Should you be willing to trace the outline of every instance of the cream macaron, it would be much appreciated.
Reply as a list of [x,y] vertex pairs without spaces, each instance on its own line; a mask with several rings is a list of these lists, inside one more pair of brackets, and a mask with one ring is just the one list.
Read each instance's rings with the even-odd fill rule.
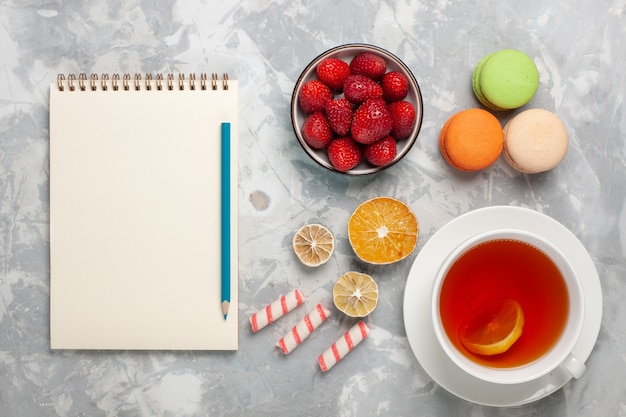
[[566,127],[560,118],[554,113],[544,109],[529,109],[518,114],[508,121],[504,128],[504,141],[503,154],[506,160],[512,167],[521,172],[531,174],[543,172],[553,169],[564,159],[568,148],[568,135]]

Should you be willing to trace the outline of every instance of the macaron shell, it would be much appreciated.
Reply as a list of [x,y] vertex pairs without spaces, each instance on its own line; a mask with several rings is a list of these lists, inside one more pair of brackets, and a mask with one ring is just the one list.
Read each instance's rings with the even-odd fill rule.
[[497,118],[486,110],[475,108],[462,111],[450,117],[443,127],[440,134],[440,150],[445,160],[454,167],[462,171],[472,172],[485,169],[497,160],[503,149],[503,130]]
[[532,174],[548,171],[557,166],[565,157],[569,141],[566,127],[560,118],[554,113],[544,109],[529,109],[513,117],[504,127],[504,145],[503,154],[507,162],[514,168],[521,172]]
[[456,167],[454,162],[448,154],[445,143],[447,130],[448,127],[455,116],[453,115],[445,122],[442,128],[440,133],[439,140],[440,150],[445,160],[451,165]]
[[480,76],[483,64],[488,60],[491,54],[482,58],[476,66],[473,72],[472,77],[472,88],[475,95],[479,102],[485,106],[493,110],[501,111],[505,110],[489,102],[482,92],[480,85]]
[[473,88],[479,101],[486,106],[495,110],[506,110],[518,108],[528,103],[534,97],[539,85],[539,74],[536,66],[530,57],[523,52],[513,49],[505,49],[487,56],[481,60],[475,70],[473,77]]

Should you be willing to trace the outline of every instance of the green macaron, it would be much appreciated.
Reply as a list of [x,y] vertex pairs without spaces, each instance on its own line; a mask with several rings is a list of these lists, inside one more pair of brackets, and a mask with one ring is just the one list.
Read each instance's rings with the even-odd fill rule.
[[523,52],[513,49],[504,49],[483,57],[473,71],[472,84],[475,95],[482,104],[493,110],[501,111],[519,108],[529,102],[535,94],[539,85],[539,74],[536,66],[531,58]]

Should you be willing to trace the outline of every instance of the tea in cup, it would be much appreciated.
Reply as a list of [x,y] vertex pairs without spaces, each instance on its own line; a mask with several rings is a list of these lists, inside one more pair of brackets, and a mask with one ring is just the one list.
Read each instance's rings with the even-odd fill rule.
[[544,238],[522,230],[500,229],[483,233],[466,240],[446,258],[435,280],[432,297],[432,319],[437,339],[448,357],[461,369],[479,379],[493,383],[512,384],[534,380],[560,367],[578,379],[585,371],[585,365],[571,353],[580,336],[584,317],[584,296],[580,280],[570,263],[557,247]]

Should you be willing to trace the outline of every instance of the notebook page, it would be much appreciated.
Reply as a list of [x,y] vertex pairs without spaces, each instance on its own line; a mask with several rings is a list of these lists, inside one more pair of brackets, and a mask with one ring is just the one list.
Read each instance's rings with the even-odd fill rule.
[[[59,91],[55,83],[51,86],[50,109],[51,296],[51,348],[57,349],[238,349],[237,243],[237,151],[237,81],[230,80],[228,90],[156,90]],[[222,317],[220,294],[220,123],[231,121],[231,307],[227,321]]]

